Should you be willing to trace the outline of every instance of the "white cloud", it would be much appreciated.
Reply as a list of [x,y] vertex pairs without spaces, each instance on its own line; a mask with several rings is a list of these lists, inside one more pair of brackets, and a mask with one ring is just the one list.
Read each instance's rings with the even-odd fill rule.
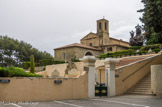
[[35,47],[41,50],[49,52],[53,55],[53,49],[58,47],[72,43],[80,42],[80,39],[86,35],[91,31],[96,33],[96,20],[100,19],[104,16],[109,20],[110,26],[110,36],[129,41],[129,32],[134,29],[137,23],[140,23],[138,19],[141,14],[137,13],[136,10],[143,8],[143,6],[140,0],[0,0],[0,35],[7,35],[13,37],[17,39],[26,41],[26,42],[30,43]]

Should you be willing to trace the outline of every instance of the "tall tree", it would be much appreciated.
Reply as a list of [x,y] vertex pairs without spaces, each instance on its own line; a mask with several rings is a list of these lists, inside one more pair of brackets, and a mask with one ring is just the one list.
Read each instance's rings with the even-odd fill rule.
[[30,60],[30,73],[35,73],[35,64],[34,59],[34,55],[31,55]]
[[38,60],[45,59],[53,59],[53,58],[50,54],[46,52],[42,52],[37,49],[32,47],[33,46],[23,41],[19,41],[15,39],[11,38],[7,36],[0,36],[0,66],[10,66],[12,65],[17,66],[23,62],[26,61],[30,61],[30,56],[33,55],[35,56],[35,61],[38,62],[40,61]]
[[143,24],[144,24],[143,29],[145,30],[145,34],[146,44],[149,44],[162,43],[162,0],[144,0],[140,1],[144,4],[144,9],[138,10],[138,12],[142,12],[143,14],[143,15],[140,19]]

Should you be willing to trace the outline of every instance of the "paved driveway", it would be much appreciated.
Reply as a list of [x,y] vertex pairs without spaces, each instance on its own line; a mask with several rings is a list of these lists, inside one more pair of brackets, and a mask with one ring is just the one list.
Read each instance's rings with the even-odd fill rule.
[[162,107],[162,98],[153,96],[137,95],[121,95],[123,96],[118,96],[110,98],[102,97],[98,97],[93,99],[77,100],[69,100],[57,101],[53,101],[35,102],[23,102],[15,103],[5,104],[2,102],[0,103],[0,107]]

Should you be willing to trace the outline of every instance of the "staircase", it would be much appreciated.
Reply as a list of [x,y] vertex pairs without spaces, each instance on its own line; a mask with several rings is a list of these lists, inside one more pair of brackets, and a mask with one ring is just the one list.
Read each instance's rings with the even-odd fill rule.
[[152,94],[151,89],[151,74],[150,74],[145,77],[140,81],[132,88],[126,93],[128,94],[148,94],[146,95]]

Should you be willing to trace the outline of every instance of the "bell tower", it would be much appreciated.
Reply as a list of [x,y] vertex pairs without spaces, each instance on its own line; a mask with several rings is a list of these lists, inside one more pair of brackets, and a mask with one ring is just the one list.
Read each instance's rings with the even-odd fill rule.
[[104,19],[97,20],[97,34],[99,37],[99,46],[108,45],[109,43],[109,21],[103,18]]
[[109,23],[108,20],[107,20],[103,18],[104,19],[97,20],[97,34],[104,33],[109,33],[109,25],[108,27]]

